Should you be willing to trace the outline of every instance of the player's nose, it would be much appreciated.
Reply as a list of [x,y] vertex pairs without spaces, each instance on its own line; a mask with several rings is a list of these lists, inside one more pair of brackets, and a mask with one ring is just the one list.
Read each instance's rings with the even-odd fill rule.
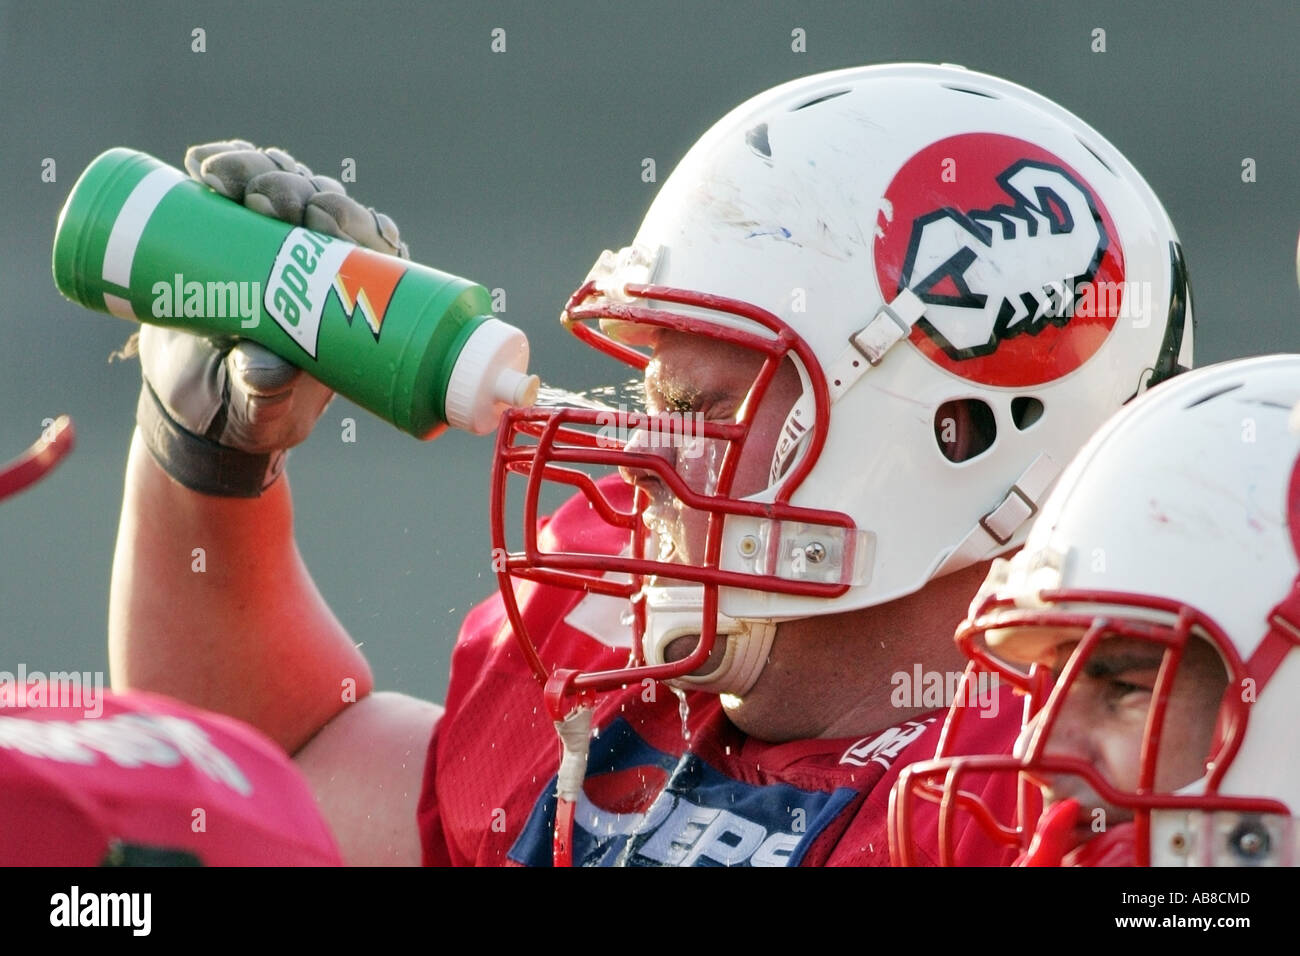
[[[657,440],[657,432],[643,424],[629,431],[623,452],[636,456],[636,461],[626,461],[619,466],[619,471],[624,480],[630,484],[646,487],[666,484],[657,468],[664,467],[668,470],[676,470],[676,450],[673,442]],[[663,463],[657,466],[655,461]]]
[[1050,707],[1046,707],[1024,725],[1014,744],[1013,752],[1018,759],[1031,761],[1043,757],[1071,757],[1092,761],[1094,754],[1091,739],[1091,727],[1084,695],[1070,693],[1054,708],[1054,717],[1048,725]]

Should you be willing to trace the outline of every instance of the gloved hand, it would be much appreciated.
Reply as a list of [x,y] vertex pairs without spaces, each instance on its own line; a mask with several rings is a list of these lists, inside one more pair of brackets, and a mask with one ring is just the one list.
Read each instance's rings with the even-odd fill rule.
[[[287,450],[305,440],[334,394],[314,378],[254,342],[229,337],[209,338],[147,324],[139,332],[138,347],[144,379],[136,419],[147,447],[159,465],[184,486],[206,494],[255,498],[271,485],[283,469]],[[258,213],[351,241],[376,251],[410,257],[393,220],[348,198],[342,184],[330,177],[318,176],[280,149],[259,150],[246,141],[236,140],[191,147],[184,161],[190,176]]]

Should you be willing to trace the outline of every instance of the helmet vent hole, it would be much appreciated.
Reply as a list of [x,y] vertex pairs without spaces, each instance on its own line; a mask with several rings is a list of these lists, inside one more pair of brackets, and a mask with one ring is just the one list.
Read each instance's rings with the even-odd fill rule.
[[820,95],[801,104],[791,108],[791,112],[802,110],[838,97],[846,94],[851,91],[848,88]]
[[1242,383],[1239,382],[1234,384],[1222,387],[1214,390],[1190,402],[1185,408],[1189,409],[1210,401],[1223,395],[1236,390],[1242,387]]
[[1087,141],[1076,135],[1076,138],[1081,145],[1090,152],[1106,170],[1114,175],[1114,171],[1110,165]]
[[995,443],[997,431],[995,417],[989,405],[980,399],[968,398],[945,402],[936,411],[934,421],[935,438],[941,452],[950,462],[959,463],[971,460],[983,454]]
[[1011,415],[1016,428],[1023,431],[1031,427],[1041,418],[1043,411],[1043,403],[1038,399],[1027,396],[1020,396],[1013,399],[1011,403]]
[[945,88],[957,92],[993,99],[1000,99],[999,95],[995,93],[956,86],[948,84],[943,84]]

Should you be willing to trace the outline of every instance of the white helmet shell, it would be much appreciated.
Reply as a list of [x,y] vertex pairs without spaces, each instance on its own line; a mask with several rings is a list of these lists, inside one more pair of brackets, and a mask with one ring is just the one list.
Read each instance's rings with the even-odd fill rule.
[[[1096,428],[1149,380],[1155,367],[1190,366],[1191,318],[1175,232],[1156,196],[1124,157],[1096,131],[1056,104],[1013,83],[950,66],[906,64],[850,69],[799,79],[762,93],[730,112],[696,143],[662,187],[637,235],[636,246],[660,250],[654,284],[730,297],[768,309],[800,333],[832,379],[858,334],[906,289],[916,293],[926,309],[909,334],[832,401],[826,447],[790,501],[797,505],[846,511],[870,540],[849,592],[835,599],[731,588],[721,590],[720,610],[737,619],[789,619],[874,605],[913,592],[935,576],[1013,548],[1023,539],[1030,507],[1018,504],[996,538],[979,526],[1036,464],[1034,498]],[[948,402],[977,398],[991,410],[997,436],[982,453],[957,463],[945,457],[936,438],[936,412]],[[738,542],[756,532],[754,522],[728,517],[722,566],[743,569]],[[745,328],[744,319],[696,310],[701,322]]]

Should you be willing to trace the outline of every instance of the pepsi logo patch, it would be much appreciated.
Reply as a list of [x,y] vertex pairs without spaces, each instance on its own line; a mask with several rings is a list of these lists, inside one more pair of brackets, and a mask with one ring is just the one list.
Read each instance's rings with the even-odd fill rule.
[[946,138],[919,152],[905,163],[888,186],[877,221],[875,256],[878,283],[888,301],[908,288],[926,304],[925,314],[913,327],[909,340],[929,360],[964,379],[990,386],[1019,387],[1043,384],[1069,374],[1094,355],[1114,328],[1126,295],[1123,253],[1112,218],[1094,188],[1059,157],[1029,142],[999,134],[973,133]]

